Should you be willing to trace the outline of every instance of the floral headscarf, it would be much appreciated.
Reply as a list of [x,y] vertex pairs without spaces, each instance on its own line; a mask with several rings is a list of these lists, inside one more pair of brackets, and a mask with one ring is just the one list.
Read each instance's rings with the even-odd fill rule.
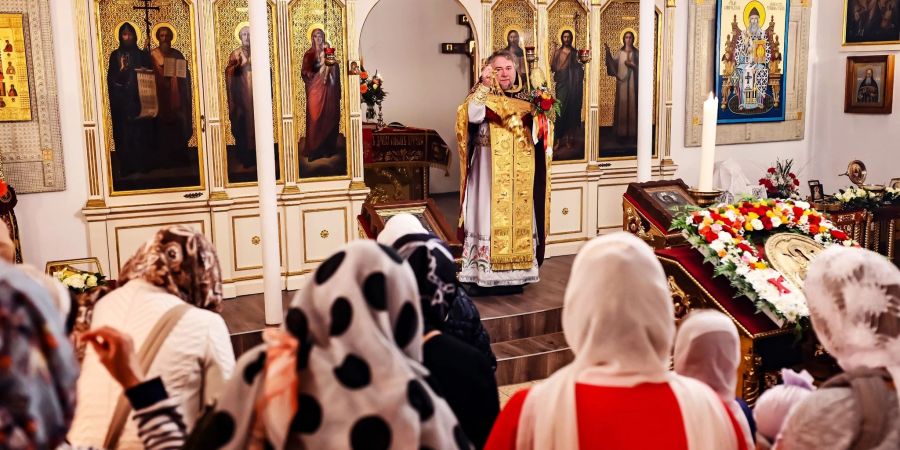
[[65,335],[62,317],[55,308],[48,292],[28,276],[6,262],[0,262],[0,384],[3,388],[0,397],[0,448],[13,449],[55,448],[63,442],[74,413],[76,380],[78,376],[78,367],[71,345]]
[[214,246],[202,233],[183,225],[176,225],[161,229],[128,260],[120,271],[118,282],[120,286],[134,279],[142,279],[167,291],[188,303],[201,308],[218,311],[223,297],[220,267]]

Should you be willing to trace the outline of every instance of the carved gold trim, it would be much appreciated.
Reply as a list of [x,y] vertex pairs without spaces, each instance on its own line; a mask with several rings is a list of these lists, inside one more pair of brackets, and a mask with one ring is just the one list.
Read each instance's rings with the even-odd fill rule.
[[330,235],[330,234],[329,230],[325,229],[323,229],[320,233],[320,237],[323,239],[327,239]]

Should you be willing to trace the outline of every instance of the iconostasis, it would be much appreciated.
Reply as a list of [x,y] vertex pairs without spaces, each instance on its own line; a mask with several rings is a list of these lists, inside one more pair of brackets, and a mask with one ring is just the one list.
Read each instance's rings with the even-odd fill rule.
[[[260,223],[257,210],[256,155],[250,60],[251,48],[247,0],[77,0],[76,14],[83,94],[83,132],[88,168],[89,199],[83,210],[89,225],[90,249],[113,279],[126,259],[160,226],[178,223],[191,225],[211,237],[219,252],[227,297],[261,291]],[[474,38],[472,71],[492,51],[506,48],[522,59],[523,80],[548,83],[562,103],[556,131],[551,200],[550,255],[574,253],[583,242],[600,233],[621,229],[620,201],[628,183],[636,180],[637,78],[639,64],[655,64],[653,173],[655,178],[670,178],[677,168],[669,157],[674,0],[657,0],[655,36],[640,35],[638,0],[503,0],[495,1],[461,0]],[[268,8],[275,143],[269,150],[276,159],[282,271],[287,289],[301,288],[304,277],[340,245],[361,235],[356,219],[369,192],[363,180],[363,139],[359,84],[359,35],[369,12],[380,0],[268,0]],[[655,55],[641,55],[641,44],[650,40],[656,43]]]

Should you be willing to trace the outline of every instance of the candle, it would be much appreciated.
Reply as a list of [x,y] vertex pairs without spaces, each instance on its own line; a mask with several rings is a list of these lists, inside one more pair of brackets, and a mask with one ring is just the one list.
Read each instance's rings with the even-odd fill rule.
[[718,100],[711,91],[707,100],[704,102],[702,128],[702,145],[700,158],[699,177],[698,189],[702,191],[712,191],[713,177],[715,158],[716,132],[717,112]]

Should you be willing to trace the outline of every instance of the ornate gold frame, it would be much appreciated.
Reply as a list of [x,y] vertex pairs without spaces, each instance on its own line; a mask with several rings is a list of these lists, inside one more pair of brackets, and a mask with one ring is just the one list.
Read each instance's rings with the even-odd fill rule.
[[[584,64],[583,94],[582,107],[584,115],[584,146],[582,158],[574,160],[552,161],[550,165],[578,164],[582,164],[588,161],[590,150],[588,147],[592,130],[590,126],[590,109],[591,103],[590,94],[591,90],[590,87],[591,73],[594,68],[593,61]],[[555,92],[555,84],[552,80],[551,61],[549,60],[552,56],[549,51],[551,44],[561,37],[553,36],[549,33],[550,24],[554,10],[558,6],[565,0],[554,0],[547,8],[547,39],[545,45],[548,50],[548,57],[545,63],[548,81],[553,87]],[[590,48],[591,30],[590,23],[591,15],[590,10],[582,1],[576,0],[571,0],[580,7],[584,14],[584,19],[586,24],[585,29],[588,31],[584,38]],[[565,26],[560,29],[560,33],[565,30],[572,31],[574,35],[581,30],[574,30],[574,26]],[[573,44],[577,45],[577,41]]]
[[[656,129],[654,133],[654,143],[652,151],[651,159],[659,158],[660,154],[660,145],[662,134],[662,129],[661,125],[664,121],[667,125],[671,120],[663,120],[662,114],[663,108],[659,108],[659,103],[661,99],[662,89],[662,74],[663,36],[665,16],[664,12],[657,7],[655,8],[656,20],[655,76],[654,85],[654,119],[656,122]],[[602,162],[619,161],[629,161],[636,160],[637,156],[628,156],[604,157],[600,156],[600,134],[599,115],[598,122],[591,127],[591,131],[595,133],[597,146],[597,156],[596,161]],[[609,0],[600,7],[601,22],[603,13],[612,3],[639,3],[641,0]],[[595,51],[599,52],[599,48]]]
[[[300,162],[299,147],[295,149],[296,161],[292,161],[297,172],[297,183],[308,183],[341,180],[351,180],[354,176],[352,169],[353,165],[353,160],[361,149],[357,149],[353,144],[352,131],[351,108],[348,83],[351,79],[348,75],[348,64],[352,60],[348,30],[350,22],[346,0],[333,0],[341,6],[341,15],[343,23],[343,40],[344,44],[343,59],[340,63],[341,71],[340,75],[341,81],[342,101],[344,105],[344,118],[346,125],[342,131],[345,137],[346,171],[345,175],[323,177],[303,178],[300,173],[299,160]],[[292,17],[292,12],[299,2],[304,0],[291,0],[286,4],[287,36],[288,40],[293,46],[296,42],[292,29],[289,25]],[[293,59],[292,46],[285,50],[288,52],[287,58],[291,72],[301,70]],[[295,124],[293,137],[294,141],[299,142],[299,128]],[[299,116],[298,112],[293,110],[293,104],[292,111],[295,122]],[[295,87],[291,84],[292,92]]]
[[900,46],[900,39],[892,41],[878,41],[856,42],[848,43],[846,39],[849,0],[843,0],[842,17],[842,24],[841,37],[842,49],[846,51],[853,50],[849,47],[864,47],[864,51],[886,51],[897,50]]
[[[193,68],[192,72],[193,76],[191,89],[194,99],[193,114],[197,121],[193,128],[196,135],[200,184],[193,186],[153,189],[118,191],[114,190],[111,162],[111,149],[109,144],[112,140],[105,137],[113,131],[105,129],[105,126],[98,127],[102,130],[100,144],[105,155],[104,166],[107,177],[107,190],[109,197],[116,197],[160,193],[170,193],[206,190],[206,163],[207,157],[204,142],[204,132],[205,128],[201,104],[203,99],[201,86],[203,82],[200,70],[200,56],[198,42],[199,35],[196,18],[197,12],[196,4],[197,0],[183,0],[189,8],[192,54],[191,63]],[[100,17],[100,3],[107,0],[90,0],[92,4],[93,15],[91,23],[93,24],[92,37],[96,37],[96,44],[94,48],[95,60],[89,63],[93,65],[89,69],[98,80],[102,75],[100,70],[103,59],[101,44],[103,34],[99,25]],[[98,91],[91,90],[95,95],[84,93],[85,101],[94,101],[101,112],[108,113],[108,106],[104,106],[103,101],[108,101],[108,94],[101,81],[98,86]],[[85,68],[81,68],[84,77]]]
[[[283,115],[281,101],[281,73],[279,53],[278,26],[278,16],[277,5],[274,0],[267,0],[271,13],[270,32],[274,38],[272,45],[274,52],[271,58],[274,62],[273,67],[274,78],[272,87],[275,125],[275,139],[278,146],[280,176],[276,179],[276,184],[284,184],[286,179],[285,172],[285,158],[284,145],[281,141],[283,124],[281,119]],[[225,188],[257,186],[258,182],[238,182],[232,183],[228,181],[227,136],[224,121],[227,108],[227,96],[217,81],[215,90],[219,103],[219,120],[221,131],[221,153],[218,157],[223,168],[223,183]],[[212,0],[213,29],[218,22],[220,2],[225,0]],[[217,76],[221,76],[220,69],[221,56],[218,52],[219,48],[217,46],[213,51],[215,63],[214,69]]]

